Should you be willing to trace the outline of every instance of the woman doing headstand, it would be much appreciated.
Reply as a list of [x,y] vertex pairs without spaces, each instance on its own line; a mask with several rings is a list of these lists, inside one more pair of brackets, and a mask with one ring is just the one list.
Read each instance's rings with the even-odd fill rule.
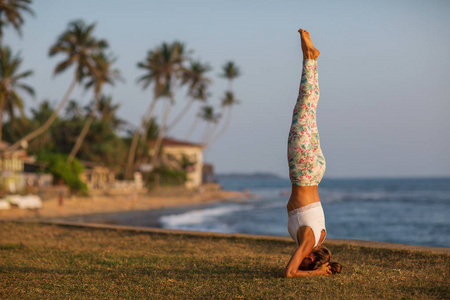
[[325,159],[320,147],[319,136],[316,121],[316,110],[319,98],[319,91],[317,67],[317,59],[320,53],[313,45],[308,32],[300,28],[301,46],[303,54],[303,65],[299,95],[293,113],[293,118],[288,141],[288,152],[289,172],[292,185],[292,190],[290,198],[287,204],[288,216],[288,229],[291,236],[298,246],[291,258],[284,271],[284,277],[298,277],[316,275],[328,275],[334,273],[340,273],[341,267],[340,263],[330,263],[331,252],[321,245],[326,235],[324,215],[318,193],[318,186],[325,171]]

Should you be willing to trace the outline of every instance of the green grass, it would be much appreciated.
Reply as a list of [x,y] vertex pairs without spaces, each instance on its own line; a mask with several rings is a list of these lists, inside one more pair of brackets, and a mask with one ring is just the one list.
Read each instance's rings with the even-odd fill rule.
[[344,268],[340,275],[290,279],[281,278],[281,274],[294,248],[293,242],[262,239],[230,238],[157,233],[143,233],[128,231],[66,227],[25,223],[0,222],[0,298],[17,299],[43,298],[47,299],[62,298],[78,299],[82,298],[123,299],[145,298],[154,299],[189,298],[252,299],[376,299],[442,299],[450,297],[448,273],[450,269],[450,255],[401,250],[381,249],[348,245],[327,245],[334,254],[334,259],[343,264]]

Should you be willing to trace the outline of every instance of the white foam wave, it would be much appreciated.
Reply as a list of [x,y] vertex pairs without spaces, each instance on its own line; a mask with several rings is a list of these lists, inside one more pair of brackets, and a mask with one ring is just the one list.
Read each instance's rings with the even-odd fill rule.
[[233,213],[233,212],[240,211],[253,208],[251,206],[233,205],[231,206],[226,206],[196,210],[189,211],[181,214],[169,215],[160,217],[159,222],[166,228],[178,229],[181,228],[188,228],[192,229],[192,226],[203,224],[210,223],[217,219],[218,217]]

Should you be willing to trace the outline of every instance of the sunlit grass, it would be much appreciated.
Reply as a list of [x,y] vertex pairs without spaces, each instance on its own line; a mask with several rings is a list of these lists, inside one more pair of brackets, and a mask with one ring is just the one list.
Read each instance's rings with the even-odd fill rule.
[[414,251],[381,249],[348,245],[328,245],[337,260],[344,265],[343,273],[335,276],[288,279],[281,278],[282,271],[294,248],[293,242],[262,239],[233,238],[109,230],[52,226],[48,225],[0,222],[0,298],[190,298],[272,298],[351,299],[383,298],[390,299],[413,298],[445,298],[450,295],[448,273],[450,266],[450,255]]

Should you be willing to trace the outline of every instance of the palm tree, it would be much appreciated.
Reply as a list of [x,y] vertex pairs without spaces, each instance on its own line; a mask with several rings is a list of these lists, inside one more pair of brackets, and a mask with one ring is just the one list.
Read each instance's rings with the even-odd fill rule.
[[29,6],[33,0],[0,0],[0,44],[2,43],[3,37],[3,27],[11,23],[16,30],[21,36],[21,27],[24,22],[21,11],[27,12],[34,16],[34,12],[29,8]]
[[101,96],[102,89],[105,84],[109,84],[114,85],[115,81],[122,80],[119,70],[115,69],[111,69],[111,65],[115,62],[115,59],[107,56],[103,51],[99,53],[94,55],[93,57],[95,64],[95,72],[90,76],[91,80],[85,85],[86,89],[89,89],[90,87],[94,87],[94,106],[90,113],[78,138],[73,148],[68,157],[67,162],[70,164],[75,157],[87,133],[98,109]]
[[[206,86],[204,85],[200,85],[195,92],[195,99],[199,100],[203,102],[206,102],[208,97],[211,96],[206,91]],[[202,111],[202,107],[200,106],[192,124],[185,137],[186,140],[189,140],[193,132],[194,132],[198,125]]]
[[[39,104],[37,108],[31,108],[31,125],[27,132],[32,131],[32,128],[38,127],[45,123],[54,112],[54,108],[53,108],[51,103],[47,98]],[[29,145],[27,150],[31,153],[38,154],[39,150],[47,147],[53,143],[52,133],[50,129],[32,141]],[[61,120],[58,117],[55,121],[56,124],[59,124]]]
[[213,139],[208,140],[208,144],[211,144],[218,140],[227,130],[230,124],[232,113],[232,107],[235,105],[240,103],[240,101],[235,98],[233,92],[229,91],[228,90],[225,94],[224,99],[223,97],[221,105],[224,110],[225,110],[226,114],[226,118],[224,122],[225,122],[221,130],[215,135]]
[[220,117],[220,114],[215,114],[214,112],[214,108],[211,106],[204,106],[201,108],[201,112],[199,116],[202,120],[206,122],[206,126],[203,134],[202,141],[203,142],[207,141],[208,137],[211,133],[211,125],[217,123]]
[[54,71],[55,75],[59,74],[75,64],[75,73],[72,82],[63,98],[52,115],[41,127],[30,133],[5,150],[10,151],[17,149],[21,143],[29,141],[46,131],[52,124],[65,105],[77,83],[81,83],[85,77],[96,73],[95,55],[102,51],[108,46],[106,40],[98,40],[93,37],[92,33],[95,27],[95,23],[87,26],[82,20],[78,20],[70,22],[66,31],[61,34],[54,45],[50,48],[49,55],[53,56],[57,54],[63,54],[67,57],[57,65]]
[[206,101],[207,97],[206,91],[208,86],[212,81],[204,75],[204,74],[212,69],[208,64],[203,64],[199,61],[192,61],[190,64],[190,68],[183,70],[182,77],[182,84],[188,84],[188,91],[189,101],[181,111],[174,119],[172,123],[167,127],[167,132],[175,126],[184,116],[188,112],[192,105],[196,100],[201,101]]
[[164,110],[164,114],[160,129],[154,147],[155,153],[151,163],[155,165],[158,152],[167,126],[167,122],[174,99],[175,92],[183,69],[182,65],[187,56],[184,45],[176,41],[171,44],[164,43],[154,50],[149,51],[145,60],[138,63],[138,67],[144,69],[147,73],[139,78],[138,82],[142,83],[144,89],[153,86],[153,98],[147,111],[142,119],[141,124],[135,132],[130,147],[125,173],[125,178],[130,178],[136,150],[140,136],[146,140],[148,130],[150,125],[156,103],[159,98],[167,98],[169,101]]
[[[132,141],[130,147],[126,166],[124,176],[126,179],[130,179],[131,177],[132,166],[135,158],[136,152],[137,147],[140,135],[145,137],[147,135],[145,133],[148,129],[148,125],[150,123],[157,100],[160,96],[159,85],[157,84],[160,80],[159,78],[162,74],[159,63],[157,51],[150,50],[152,51],[148,51],[146,59],[144,61],[137,64],[138,68],[144,69],[147,73],[139,78],[138,79],[138,83],[142,83],[145,90],[150,86],[153,86],[153,97],[147,110],[143,117],[140,125],[134,132]],[[142,129],[145,132],[141,134]]]
[[240,69],[235,65],[233,61],[227,61],[222,68],[223,73],[220,76],[228,79],[228,86],[227,91],[231,91],[232,89],[232,84],[233,80],[241,75]]
[[82,116],[82,110],[77,101],[73,100],[70,100],[67,105],[65,111],[65,115],[73,120],[76,119],[80,119]]
[[18,71],[22,62],[22,59],[19,54],[13,55],[9,47],[0,47],[0,126],[0,142],[2,139],[2,133],[4,109],[6,107],[11,120],[14,120],[14,108],[18,108],[23,116],[23,99],[18,93],[19,90],[24,91],[34,97],[34,90],[28,85],[22,83],[22,80],[32,75],[33,71],[30,70],[23,72]]
[[98,109],[101,119],[102,122],[109,124],[113,130],[118,130],[120,127],[126,123],[123,120],[119,119],[116,114],[118,109],[120,108],[120,104],[113,104],[112,97],[110,96],[102,96],[100,99]]
[[227,61],[222,68],[223,73],[219,76],[228,79],[228,87],[224,97],[222,100],[221,107],[222,107],[221,114],[225,119],[224,124],[222,128],[217,135],[213,137],[214,133],[217,129],[218,123],[217,124],[213,131],[213,134],[211,134],[208,143],[211,144],[217,140],[225,133],[229,126],[231,119],[232,112],[232,108],[234,105],[239,103],[239,101],[235,99],[234,94],[232,91],[232,84],[233,80],[241,75],[241,71],[235,64],[233,61]]
[[175,95],[182,76],[183,69],[183,64],[188,57],[185,48],[184,44],[176,41],[171,44],[164,43],[157,51],[157,57],[162,73],[161,71],[160,81],[156,83],[161,96],[167,99],[166,105],[159,133],[154,145],[154,152],[151,164],[155,166],[157,162],[162,141],[166,133],[168,117],[175,101],[174,100]]

